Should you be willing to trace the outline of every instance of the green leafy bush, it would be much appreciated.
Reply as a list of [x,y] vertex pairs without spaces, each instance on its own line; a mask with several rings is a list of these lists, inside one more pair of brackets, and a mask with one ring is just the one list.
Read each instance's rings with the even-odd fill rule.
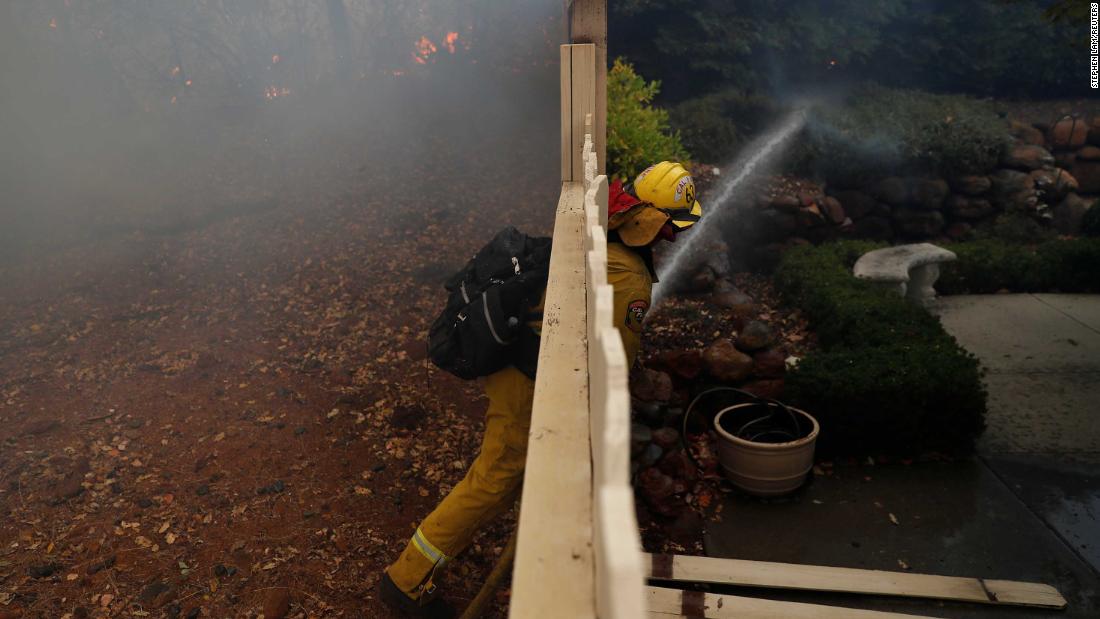
[[1043,226],[1033,217],[1025,212],[1019,211],[1007,211],[997,216],[991,221],[983,222],[974,230],[974,238],[981,240],[995,240],[1016,243],[1031,244],[1055,238],[1055,233],[1051,228]]
[[1097,206],[1100,201],[1094,201],[1092,205],[1086,211],[1082,219],[1081,230],[1082,234],[1089,237],[1100,237],[1100,207]]
[[1033,246],[993,239],[987,239],[966,243],[952,244],[945,246],[956,253],[958,260],[942,267],[936,289],[945,294],[968,294],[992,293],[1004,290],[1015,292],[1100,292],[1100,239],[1052,240]]
[[670,130],[668,112],[651,104],[661,85],[657,81],[649,82],[635,72],[632,66],[621,59],[616,59],[608,74],[607,92],[608,96],[607,167],[611,175],[624,179],[631,178],[653,163],[664,160],[684,162],[690,157],[681,143],[679,134]]
[[1007,140],[1007,126],[989,103],[966,97],[867,86],[860,89],[842,103],[816,107],[807,129],[809,138],[804,144],[806,160],[813,162],[827,179],[839,184],[858,184],[871,179],[902,173],[933,173],[945,176],[985,173],[994,168]]
[[994,0],[790,0],[782,2],[751,0],[622,0],[610,4],[610,47],[629,58],[646,75],[662,79],[673,99],[687,98],[709,88],[737,87],[752,92],[798,92],[813,84],[835,84],[862,78],[886,85],[919,86],[931,91],[972,93],[979,96],[1056,98],[1086,96],[1087,57],[1079,51],[1084,21],[1068,19],[1054,25],[1043,19],[1043,9],[1052,3]]
[[670,110],[671,125],[679,132],[686,147],[700,160],[719,164],[723,163],[735,154],[737,148],[746,137],[756,134],[777,118],[783,109],[774,99],[758,94],[748,94],[736,89],[729,89],[685,101]]
[[854,278],[850,269],[861,254],[880,246],[872,242],[848,241],[839,243],[791,248],[783,257],[774,278],[786,301],[802,309],[818,334],[823,350],[808,355],[787,377],[786,396],[791,402],[816,416],[823,427],[819,447],[822,455],[914,455],[931,451],[968,453],[984,427],[986,400],[977,359],[961,348],[932,315],[882,286]]
[[982,386],[978,362],[949,340],[941,339],[938,343],[906,344],[853,348],[839,347],[808,355],[789,376],[786,385],[786,397],[815,416],[822,426],[818,447],[820,455],[874,455],[909,456],[932,451],[964,455],[972,451],[975,438],[983,431],[986,394]]

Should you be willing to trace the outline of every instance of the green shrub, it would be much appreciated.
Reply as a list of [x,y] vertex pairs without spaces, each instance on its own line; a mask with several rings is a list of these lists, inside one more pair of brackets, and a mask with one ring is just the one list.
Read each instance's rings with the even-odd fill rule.
[[1007,211],[994,218],[991,222],[985,223],[975,230],[975,238],[1005,241],[1015,243],[1033,244],[1041,241],[1053,239],[1056,235],[1051,229],[1042,225],[1027,213],[1018,211]]
[[943,266],[936,287],[942,294],[970,294],[993,293],[1003,290],[1014,292],[1100,292],[1100,239],[1051,240],[1035,246],[993,239],[987,239],[971,242],[946,245],[959,256],[957,261]]
[[1037,253],[1048,288],[1062,292],[1100,292],[1100,239],[1078,239],[1080,240],[1054,241],[1038,246]]
[[816,331],[823,349],[807,356],[787,377],[786,396],[791,402],[817,416],[822,425],[821,448],[822,455],[913,455],[930,451],[968,453],[983,428],[986,397],[977,360],[957,344],[932,315],[883,286],[854,278],[850,269],[859,256],[882,245],[863,241],[847,241],[816,246],[799,246],[786,252],[775,274],[775,283],[787,302],[801,308]]
[[1007,141],[1007,126],[989,103],[966,97],[868,86],[860,89],[840,104],[823,105],[815,108],[808,130],[809,139],[802,146],[809,151],[806,159],[816,164],[827,179],[840,184],[856,184],[870,179],[902,173],[933,173],[946,176],[985,173],[994,168]]
[[1068,18],[1055,26],[1043,19],[1043,9],[1070,1],[1087,13],[1087,2],[1080,0],[1045,1],[967,0],[916,2],[909,0],[794,0],[783,1],[739,0],[621,0],[608,4],[611,46],[636,63],[647,75],[661,78],[677,94],[696,91],[711,84],[737,87],[756,92],[799,91],[807,84],[835,84],[855,75],[887,85],[919,85],[930,91],[971,93],[981,96],[1032,99],[1038,96],[1051,99],[1088,96],[1084,80],[1076,78],[1086,72],[1087,57],[1079,52],[1085,19]]
[[621,59],[616,59],[608,74],[607,88],[608,98],[607,165],[610,175],[625,179],[632,178],[651,164],[663,160],[686,161],[690,156],[681,143],[679,134],[670,131],[668,112],[650,104],[659,91],[659,81],[648,82],[634,71],[633,67]]
[[1082,219],[1081,228],[1082,234],[1089,237],[1100,237],[1100,207],[1097,206],[1100,202],[1095,200],[1092,205],[1086,211]]
[[910,456],[933,451],[960,454],[972,452],[974,440],[983,431],[986,394],[982,385],[978,361],[945,338],[937,344],[899,344],[859,348],[839,347],[808,355],[786,379],[785,394],[789,400],[814,415],[822,426],[817,450],[822,455],[875,455]]
[[722,164],[732,157],[745,138],[756,134],[776,119],[784,109],[771,98],[757,94],[747,94],[737,89],[729,89],[682,102],[670,111],[671,124],[680,134],[685,145],[699,160],[718,164]]

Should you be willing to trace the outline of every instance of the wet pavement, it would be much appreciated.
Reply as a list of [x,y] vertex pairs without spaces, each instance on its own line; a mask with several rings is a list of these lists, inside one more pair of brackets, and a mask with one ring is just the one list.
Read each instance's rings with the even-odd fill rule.
[[969,350],[979,356],[987,370],[985,380],[989,393],[988,427],[979,445],[980,457],[1019,499],[1095,570],[1100,571],[1100,295],[1019,294],[944,297],[937,306],[943,325]]
[[945,327],[984,362],[990,396],[989,427],[979,446],[979,457],[963,462],[881,466],[838,466],[789,498],[769,501],[733,494],[723,504],[722,521],[709,524],[705,539],[708,556],[1041,582],[1057,586],[1069,604],[1063,611],[865,596],[767,591],[750,592],[762,597],[938,617],[1100,618],[1100,418],[1100,295],[995,295],[941,298],[937,307]]

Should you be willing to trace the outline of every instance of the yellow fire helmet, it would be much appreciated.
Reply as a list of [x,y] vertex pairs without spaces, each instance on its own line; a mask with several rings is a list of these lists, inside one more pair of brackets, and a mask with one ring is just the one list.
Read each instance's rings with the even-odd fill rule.
[[673,225],[680,230],[688,228],[700,219],[701,207],[696,198],[696,190],[694,181],[690,174],[680,163],[664,161],[649,167],[638,175],[633,184],[634,194],[642,201],[668,214]]
[[700,219],[701,207],[695,198],[696,194],[694,182],[688,171],[679,163],[666,161],[650,166],[635,179],[632,192],[642,203],[611,215],[608,229],[617,230],[622,241],[629,246],[647,245],[653,241],[666,223],[670,223],[679,231],[689,227]]

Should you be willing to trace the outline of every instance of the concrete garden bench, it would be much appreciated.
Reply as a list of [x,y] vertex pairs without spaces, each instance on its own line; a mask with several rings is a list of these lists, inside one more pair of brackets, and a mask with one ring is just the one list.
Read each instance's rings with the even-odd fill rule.
[[936,295],[934,285],[940,274],[939,264],[956,260],[956,253],[929,243],[903,245],[870,251],[859,258],[853,269],[854,275],[858,278],[879,282],[895,287],[901,295],[914,302],[924,305],[934,300]]

